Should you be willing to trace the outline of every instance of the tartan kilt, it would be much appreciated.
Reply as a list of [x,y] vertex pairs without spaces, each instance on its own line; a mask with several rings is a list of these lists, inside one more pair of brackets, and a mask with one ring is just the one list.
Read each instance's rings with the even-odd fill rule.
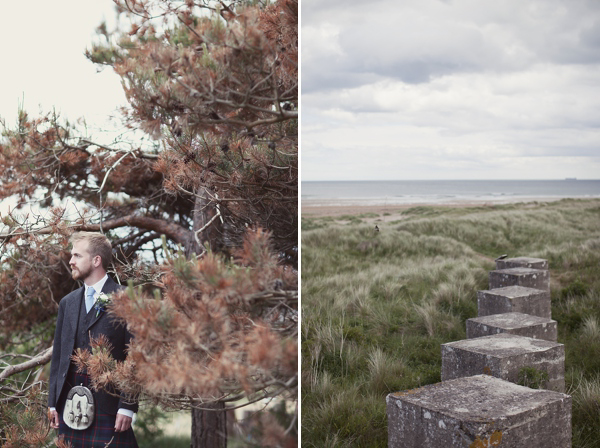
[[[132,428],[124,432],[115,433],[114,428],[116,415],[105,414],[99,413],[97,409],[94,420],[91,426],[85,430],[75,430],[67,426],[63,419],[62,412],[59,412],[59,424],[58,435],[64,437],[64,441],[70,443],[73,448],[103,448],[107,446],[110,448],[139,448]],[[84,384],[82,385],[89,388],[89,375],[78,373],[71,367],[68,372],[66,386],[70,388],[74,385]]]

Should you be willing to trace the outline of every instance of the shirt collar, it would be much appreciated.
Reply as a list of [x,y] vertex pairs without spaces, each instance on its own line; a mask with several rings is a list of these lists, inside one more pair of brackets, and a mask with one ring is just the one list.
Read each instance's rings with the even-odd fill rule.
[[101,292],[108,278],[108,274],[104,274],[106,275],[99,281],[96,284],[92,285],[86,285],[86,292],[89,287],[93,287],[95,292],[93,297],[97,298]]

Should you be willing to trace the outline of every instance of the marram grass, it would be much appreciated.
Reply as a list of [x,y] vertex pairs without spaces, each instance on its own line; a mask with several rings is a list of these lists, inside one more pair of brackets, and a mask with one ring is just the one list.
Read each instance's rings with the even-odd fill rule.
[[[600,448],[600,200],[564,200],[557,202],[462,208],[422,207],[406,210],[398,221],[390,222],[389,216],[381,216],[377,222],[373,216],[302,219],[302,447],[385,447],[387,443],[387,421],[384,397],[391,392],[409,389],[440,381],[441,359],[440,344],[465,338],[465,319],[477,316],[476,291],[488,288],[488,272],[494,268],[494,258],[502,254],[547,258],[550,265],[553,318],[559,322],[559,342],[566,344],[566,386],[573,397],[573,448]],[[375,233],[373,221],[378,223],[381,231]]]

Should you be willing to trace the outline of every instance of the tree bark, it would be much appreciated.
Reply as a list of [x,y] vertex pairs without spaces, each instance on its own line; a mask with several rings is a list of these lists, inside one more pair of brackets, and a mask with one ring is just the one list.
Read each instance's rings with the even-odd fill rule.
[[105,221],[101,224],[90,224],[80,227],[80,230],[93,231],[107,230],[127,226],[131,226],[154,231],[160,234],[164,234],[178,243],[182,244],[186,244],[190,237],[190,231],[177,224],[160,219],[151,218],[146,216],[131,214],[123,217]]
[[[201,254],[205,249],[199,245],[208,242],[212,251],[219,251],[223,249],[223,237],[221,221],[218,216],[214,219],[217,212],[215,204],[210,200],[211,196],[209,191],[204,187],[200,187],[195,190],[196,197],[193,218],[193,226],[192,235],[186,249],[189,257],[192,253]],[[211,408],[211,410],[197,409],[192,409],[192,427],[191,448],[227,448],[227,421],[224,403],[216,403],[212,405],[202,405],[203,408]]]
[[193,215],[193,228],[190,242],[187,246],[188,254],[195,253],[198,255],[204,252],[204,244],[208,242],[213,252],[222,252],[224,248],[223,228],[222,221],[222,215],[216,216],[221,213],[217,208],[216,203],[212,200],[212,196],[209,190],[204,187],[200,187],[195,190],[196,196]]
[[17,365],[11,365],[6,368],[0,374],[0,380],[2,380],[13,375],[38,366],[46,364],[51,360],[53,349],[53,347],[50,347],[43,352],[37,355],[33,358],[27,361]]
[[217,403],[213,405],[201,405],[205,408],[209,407],[215,410],[192,409],[192,433],[191,448],[226,448],[227,444],[227,430],[226,426],[227,422],[226,414],[223,403]]

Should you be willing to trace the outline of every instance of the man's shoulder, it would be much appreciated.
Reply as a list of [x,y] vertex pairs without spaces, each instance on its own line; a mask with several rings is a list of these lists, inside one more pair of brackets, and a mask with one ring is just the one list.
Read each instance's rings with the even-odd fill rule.
[[76,303],[80,300],[83,294],[83,287],[80,287],[71,292],[63,297],[60,302],[58,306],[66,307]]
[[82,293],[84,288],[85,287],[80,287],[66,295],[61,299],[61,303],[63,302],[68,303],[69,301],[73,301],[78,299]]
[[103,288],[103,292],[108,293],[116,292],[126,288],[124,287],[126,286],[117,283],[109,276]]

